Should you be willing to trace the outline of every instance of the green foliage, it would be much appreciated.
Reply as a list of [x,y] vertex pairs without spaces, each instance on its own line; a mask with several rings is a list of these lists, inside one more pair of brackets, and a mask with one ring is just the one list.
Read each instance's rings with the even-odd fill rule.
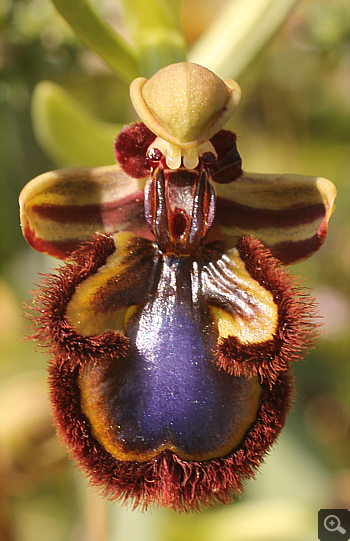
[[84,108],[62,88],[50,82],[41,82],[37,86],[33,95],[32,108],[33,125],[36,136],[42,147],[58,164],[81,166],[102,166],[114,163],[113,144],[116,134],[121,130],[122,126],[105,122],[96,118]]
[[100,16],[88,0],[76,0],[73,2],[70,0],[51,0],[58,11],[64,18],[87,47],[96,52],[109,67],[127,83],[130,83],[137,75],[137,66],[132,49],[123,38],[112,29]]

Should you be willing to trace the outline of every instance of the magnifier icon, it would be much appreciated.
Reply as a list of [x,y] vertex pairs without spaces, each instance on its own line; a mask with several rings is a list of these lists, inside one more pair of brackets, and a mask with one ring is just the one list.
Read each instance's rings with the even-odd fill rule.
[[346,530],[342,527],[340,523],[340,519],[335,515],[329,515],[325,518],[324,522],[324,526],[328,531],[332,532],[337,531],[341,533],[341,534],[345,534]]

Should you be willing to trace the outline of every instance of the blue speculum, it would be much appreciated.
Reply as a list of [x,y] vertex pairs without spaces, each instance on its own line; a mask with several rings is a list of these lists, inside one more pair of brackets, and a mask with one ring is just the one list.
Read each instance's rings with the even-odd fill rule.
[[101,363],[85,369],[80,379],[83,407],[88,415],[95,435],[116,458],[144,461],[156,456],[161,450],[172,449],[181,459],[202,460],[225,456],[237,446],[255,419],[259,403],[260,385],[255,378],[233,377],[225,371],[219,371],[214,362],[214,354],[218,333],[203,297],[199,266],[195,258],[167,256],[159,254],[154,266],[148,301],[130,317],[125,333],[131,341],[127,359],[118,359],[105,365]]

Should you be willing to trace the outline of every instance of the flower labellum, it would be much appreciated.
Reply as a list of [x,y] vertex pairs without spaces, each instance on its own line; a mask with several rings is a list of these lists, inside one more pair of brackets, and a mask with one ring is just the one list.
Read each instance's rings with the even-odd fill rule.
[[142,121],[125,127],[115,141],[116,167],[64,169],[39,176],[24,188],[20,197],[22,229],[27,240],[35,249],[67,260],[57,273],[45,276],[35,295],[34,338],[49,349],[51,398],[58,434],[96,487],[111,499],[132,501],[135,506],[164,505],[178,510],[195,511],[218,501],[226,502],[243,490],[243,483],[254,473],[282,429],[294,395],[290,363],[299,360],[313,344],[316,331],[314,300],[282,266],[311,256],[324,242],[336,192],[332,183],[323,178],[286,175],[243,174],[234,132],[222,129],[240,100],[240,89],[235,81],[222,81],[206,68],[190,63],[178,63],[162,69],[148,81],[140,77],[131,84],[131,99]]

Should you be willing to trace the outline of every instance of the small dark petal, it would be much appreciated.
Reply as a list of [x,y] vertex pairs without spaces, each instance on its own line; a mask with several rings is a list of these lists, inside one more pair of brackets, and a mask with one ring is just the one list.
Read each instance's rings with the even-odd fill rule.
[[218,349],[217,365],[235,376],[248,376],[259,375],[261,379],[267,378],[272,385],[275,381],[279,373],[288,369],[289,362],[301,360],[314,345],[315,340],[318,335],[317,329],[319,325],[315,320],[317,313],[315,301],[300,284],[300,279],[291,276],[261,243],[253,237],[243,237],[238,246],[239,253],[249,274],[267,290],[272,293],[275,302],[278,307],[278,326],[274,338],[263,343],[245,345],[241,343],[233,336],[224,339]]
[[51,399],[53,406],[54,420],[60,436],[68,447],[71,457],[77,460],[80,466],[90,478],[92,484],[105,496],[112,500],[117,500],[147,509],[151,505],[169,507],[179,511],[192,512],[199,511],[218,502],[227,503],[242,491],[244,481],[254,477],[254,473],[282,429],[293,398],[292,376],[289,370],[280,374],[272,388],[265,382],[262,386],[262,391],[257,420],[250,429],[241,445],[229,456],[202,462],[182,460],[170,451],[161,452],[157,457],[146,462],[126,461],[118,460],[108,453],[92,435],[88,418],[81,412],[79,388],[77,384],[79,368],[72,369],[57,359],[51,364],[50,373]]
[[222,129],[216,134],[210,140],[214,147],[218,155],[218,159],[219,161],[225,158],[225,157],[231,150],[235,148],[237,140],[237,136],[233,131],[227,130]]
[[237,137],[235,133],[228,130],[221,130],[210,140],[213,145],[218,155],[215,170],[211,172],[212,179],[216,182],[221,184],[230,183],[242,175],[242,161],[236,146]]
[[148,176],[148,172],[145,168],[146,153],[148,148],[156,137],[143,123],[134,123],[133,125],[127,126],[121,131],[116,140],[114,146],[114,150],[116,159],[126,173],[135,178],[142,178]]

